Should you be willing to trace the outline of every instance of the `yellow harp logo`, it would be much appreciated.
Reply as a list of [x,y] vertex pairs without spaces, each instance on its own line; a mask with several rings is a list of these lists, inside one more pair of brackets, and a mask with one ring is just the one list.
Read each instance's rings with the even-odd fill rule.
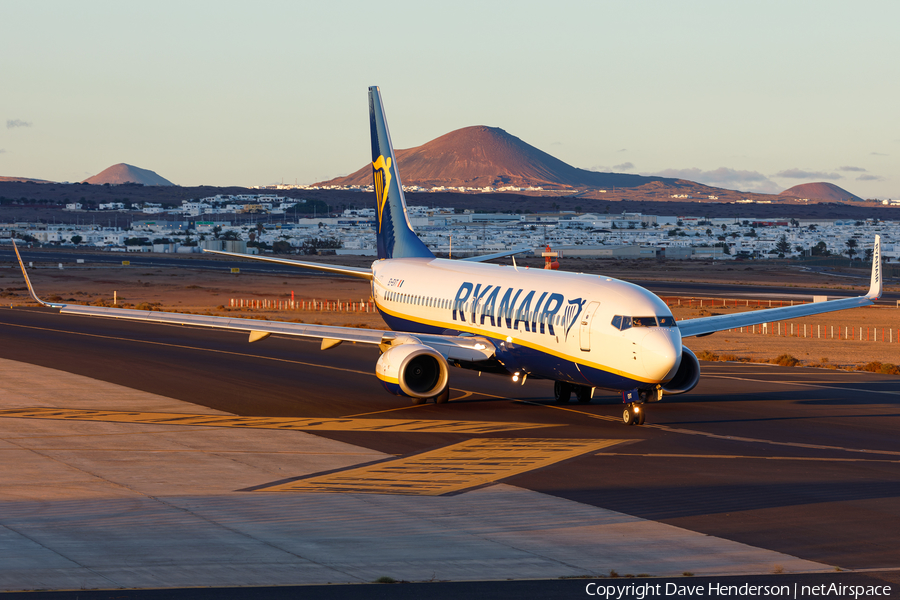
[[382,214],[387,198],[391,180],[391,157],[385,158],[382,154],[373,164],[374,183],[377,200],[378,218],[379,232],[381,229]]

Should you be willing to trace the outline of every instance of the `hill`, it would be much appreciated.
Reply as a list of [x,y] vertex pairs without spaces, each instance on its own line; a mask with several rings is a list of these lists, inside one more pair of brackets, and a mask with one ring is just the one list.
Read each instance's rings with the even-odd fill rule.
[[32,178],[20,177],[0,176],[0,182],[18,182],[22,183],[26,182],[41,183],[52,183],[52,182],[45,180],[36,179]]
[[[472,126],[453,131],[418,147],[394,151],[403,185],[416,185],[426,187],[494,187],[509,186],[526,187],[533,186],[548,189],[636,187],[652,182],[676,183],[675,179],[611,173],[600,173],[574,167],[528,144],[500,128],[483,126]],[[371,166],[367,165],[350,175],[333,179],[316,185],[370,185],[372,180]]]
[[85,180],[83,183],[98,185],[107,184],[115,185],[129,183],[135,183],[150,186],[170,186],[175,185],[153,171],[140,168],[123,163],[119,163],[108,168],[100,173]]
[[851,193],[836,185],[825,182],[816,182],[796,185],[780,193],[779,196],[787,196],[801,198],[813,199],[825,201],[862,201],[863,199]]

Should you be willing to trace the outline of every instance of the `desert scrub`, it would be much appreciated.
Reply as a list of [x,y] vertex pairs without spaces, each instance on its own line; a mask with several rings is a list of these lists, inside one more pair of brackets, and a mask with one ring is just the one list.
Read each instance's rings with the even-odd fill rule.
[[868,362],[866,365],[857,366],[855,370],[891,375],[900,375],[900,366],[890,363],[882,363],[878,361]]
[[783,354],[772,360],[770,362],[777,365],[782,366],[793,367],[799,365],[801,361],[795,357],[789,354]]
[[718,361],[719,357],[718,355],[708,351],[705,350],[697,352],[696,356],[699,360],[710,361]]

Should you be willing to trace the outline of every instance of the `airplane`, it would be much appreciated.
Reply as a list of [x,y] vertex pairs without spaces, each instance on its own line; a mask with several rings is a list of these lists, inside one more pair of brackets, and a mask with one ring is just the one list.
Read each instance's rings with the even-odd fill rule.
[[[375,374],[387,391],[420,404],[430,400],[440,404],[450,400],[450,365],[505,376],[523,385],[528,378],[554,381],[554,400],[565,404],[574,394],[579,402],[590,402],[595,389],[621,391],[624,405],[622,420],[627,426],[645,423],[645,403],[662,400],[664,395],[689,393],[699,382],[701,370],[697,356],[683,344],[683,339],[729,329],[870,305],[882,295],[880,235],[875,238],[870,288],[865,296],[808,304],[676,321],[666,304],[655,294],[637,285],[605,276],[516,266],[514,254],[524,249],[456,260],[436,258],[411,228],[379,87],[368,88],[374,188],[377,212],[377,257],[370,269],[206,250],[214,254],[283,264],[369,280],[373,301],[390,330],[375,330],[43,302],[35,293],[17,248],[16,253],[31,296],[40,304],[66,314],[205,327],[249,333],[250,343],[275,335],[320,339],[323,350],[348,342],[377,345],[381,353],[375,365]],[[512,265],[491,264],[483,261],[512,255]]]

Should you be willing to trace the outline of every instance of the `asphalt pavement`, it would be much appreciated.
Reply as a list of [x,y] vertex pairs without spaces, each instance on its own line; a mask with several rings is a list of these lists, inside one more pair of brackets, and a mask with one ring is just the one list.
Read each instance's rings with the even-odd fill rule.
[[[52,368],[230,414],[256,417],[333,418],[366,415],[403,419],[537,424],[554,426],[515,431],[516,439],[615,440],[610,447],[498,479],[502,483],[588,506],[602,508],[843,569],[900,569],[900,442],[896,434],[900,420],[900,379],[893,376],[753,364],[703,363],[703,380],[693,392],[649,406],[647,425],[627,428],[620,421],[620,403],[616,395],[599,393],[590,404],[554,405],[551,382],[529,380],[522,386],[506,378],[452,370],[450,404],[416,406],[384,392],[373,375],[377,349],[346,344],[323,353],[317,343],[273,338],[250,345],[242,334],[64,316],[46,310],[2,309],[0,313],[0,358]],[[410,456],[477,438],[509,437],[504,431],[480,435],[437,428],[432,432],[352,430],[316,431],[314,435],[393,456]]]

